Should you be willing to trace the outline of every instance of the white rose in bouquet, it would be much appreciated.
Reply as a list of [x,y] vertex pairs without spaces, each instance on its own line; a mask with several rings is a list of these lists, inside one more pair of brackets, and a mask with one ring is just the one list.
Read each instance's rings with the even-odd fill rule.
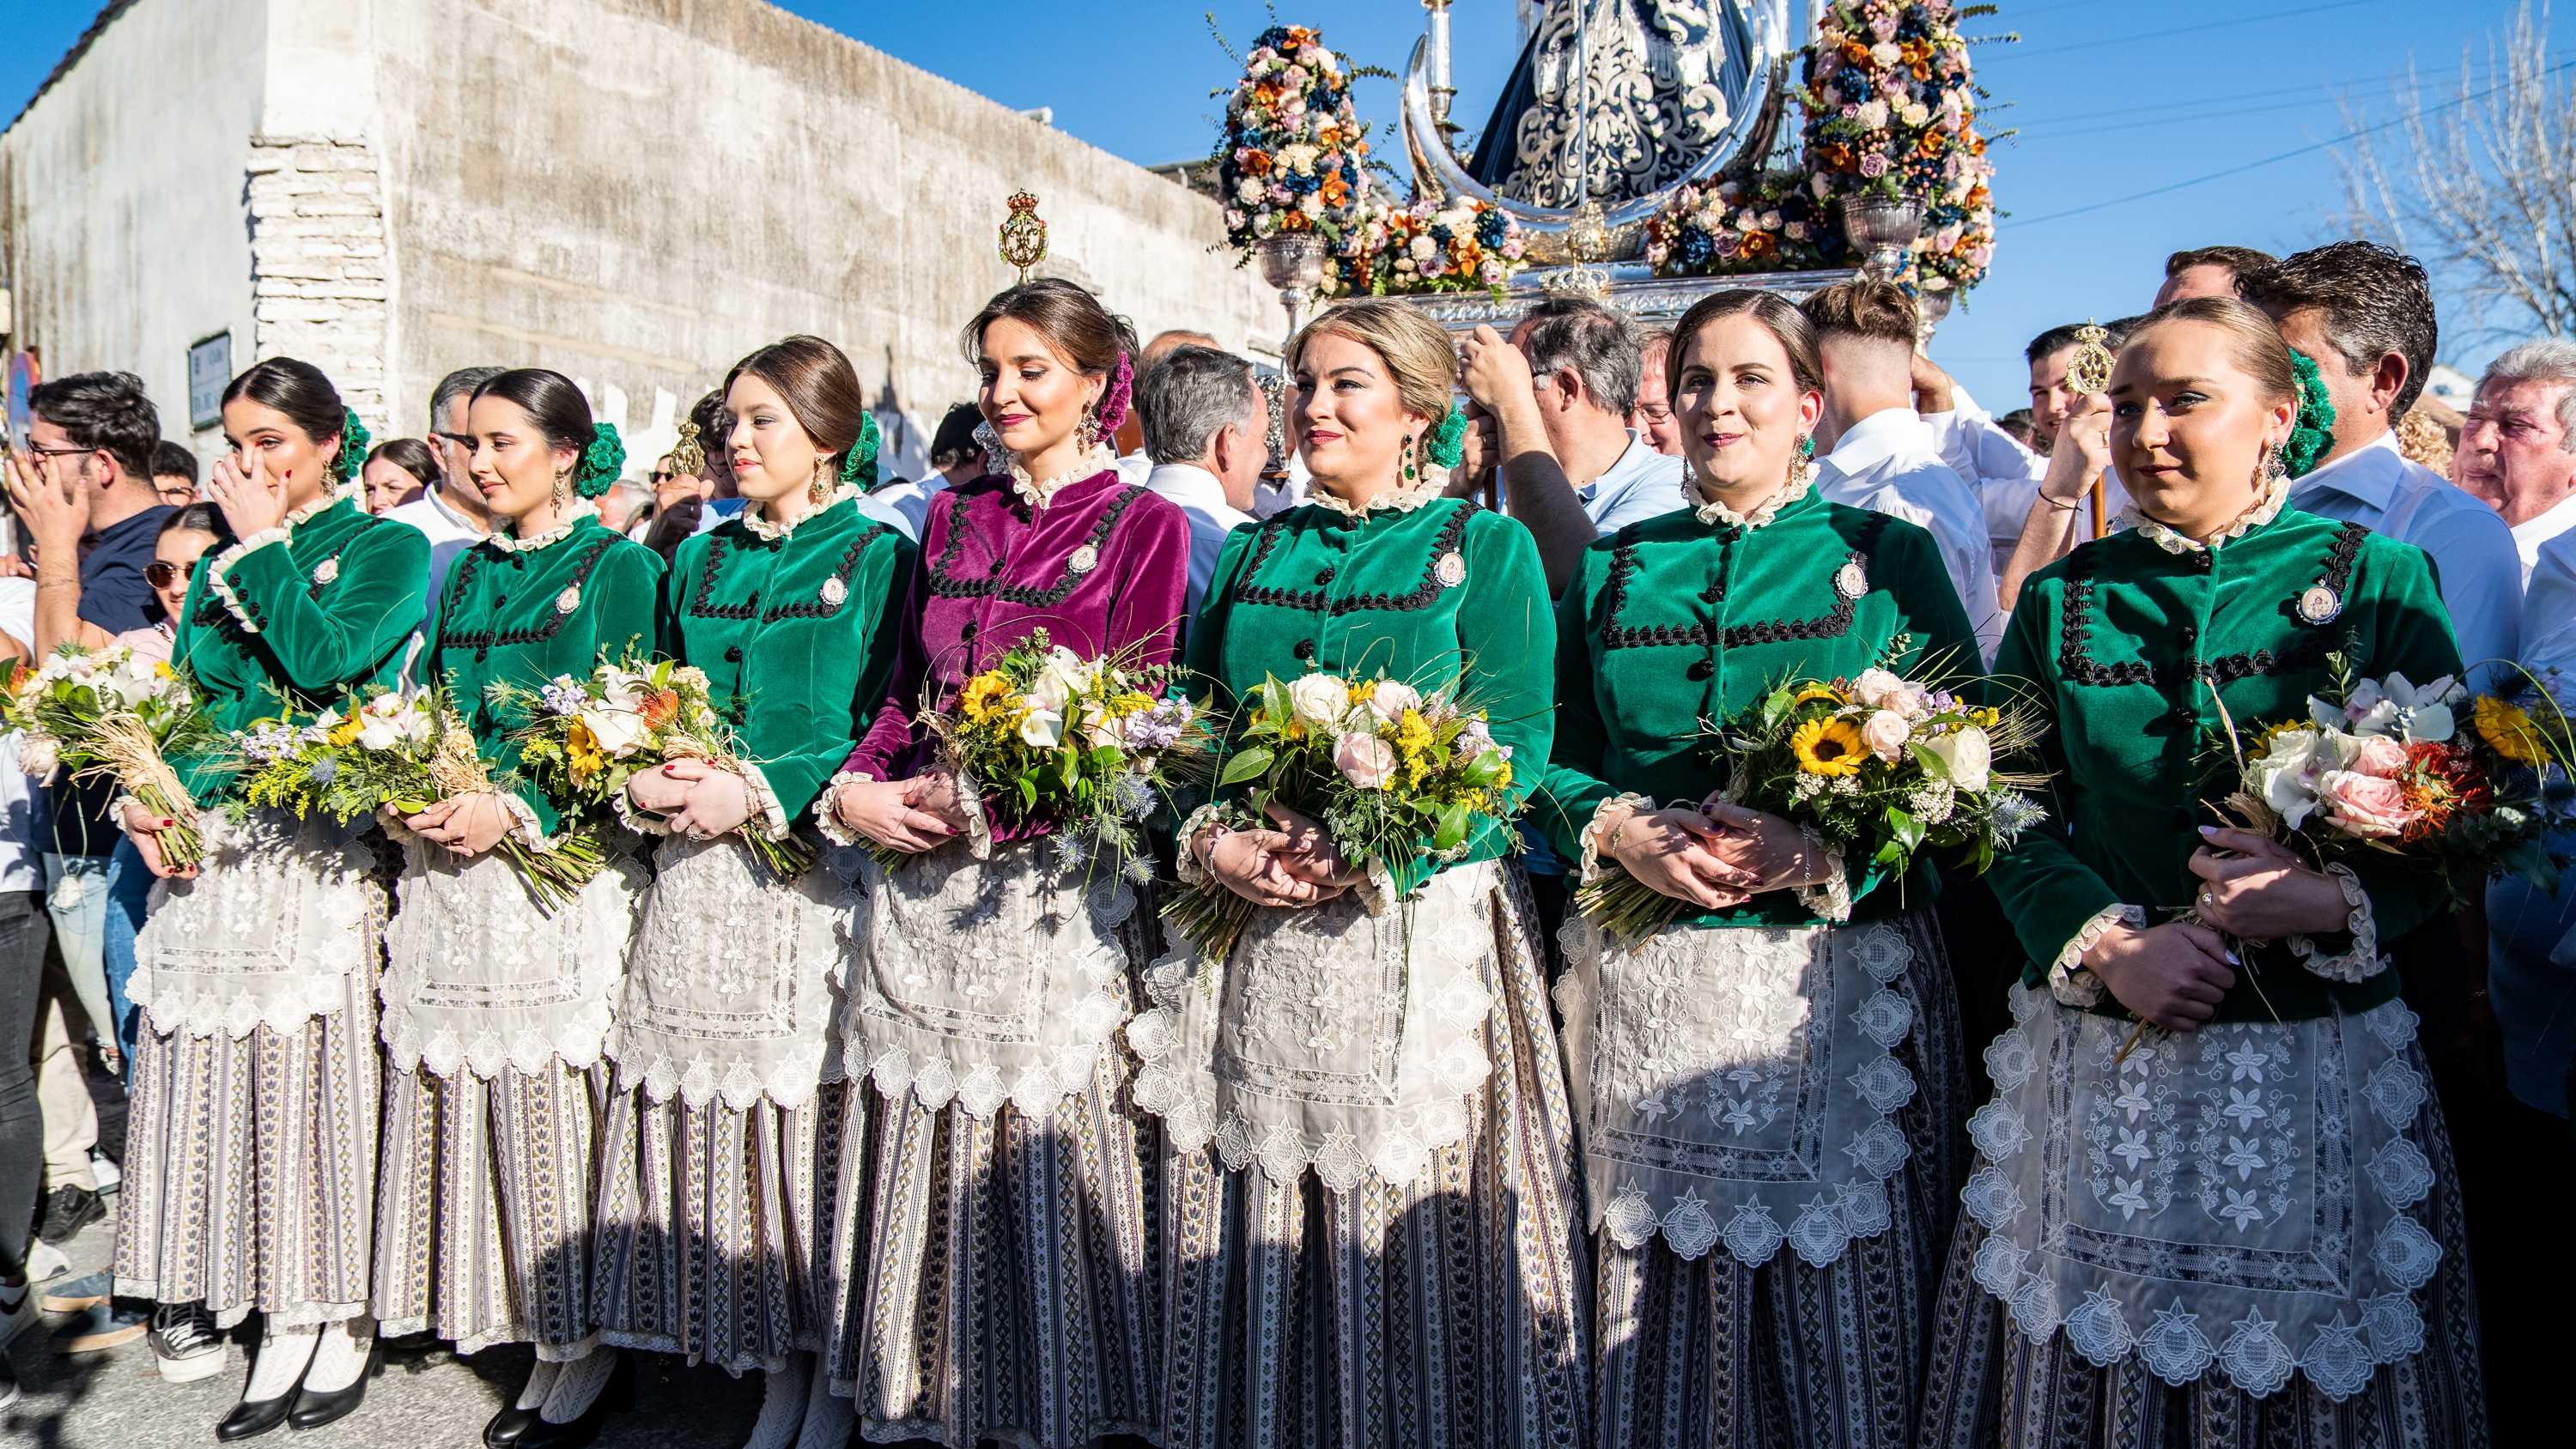
[[1301,677],[1288,686],[1294,720],[1313,731],[1337,733],[1350,708],[1348,689],[1341,679],[1322,673],[1312,673]]

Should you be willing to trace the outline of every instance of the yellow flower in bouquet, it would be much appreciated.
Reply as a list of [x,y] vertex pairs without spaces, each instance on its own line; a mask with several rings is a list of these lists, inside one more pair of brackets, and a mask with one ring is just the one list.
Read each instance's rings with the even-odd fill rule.
[[1810,720],[1798,727],[1792,737],[1791,745],[1801,772],[1825,776],[1853,776],[1859,773],[1862,760],[1869,755],[1859,728],[1847,717],[1830,717]]
[[2517,763],[2538,765],[2548,763],[2548,753],[2539,732],[2526,711],[2510,701],[2482,694],[2474,703],[2474,724],[2479,736],[2500,755]]

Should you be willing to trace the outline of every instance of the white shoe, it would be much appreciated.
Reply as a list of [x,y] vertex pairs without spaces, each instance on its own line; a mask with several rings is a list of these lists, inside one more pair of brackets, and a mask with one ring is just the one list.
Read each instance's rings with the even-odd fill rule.
[[67,1255],[59,1248],[40,1239],[34,1239],[31,1243],[27,1258],[26,1270],[29,1283],[43,1282],[67,1273],[71,1266]]
[[102,1196],[117,1192],[121,1185],[121,1170],[116,1161],[102,1153],[93,1151],[90,1161],[94,1183],[94,1191]]

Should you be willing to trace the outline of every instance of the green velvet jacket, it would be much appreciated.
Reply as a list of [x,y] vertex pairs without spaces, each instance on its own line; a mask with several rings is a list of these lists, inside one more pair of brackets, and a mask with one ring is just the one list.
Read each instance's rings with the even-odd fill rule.
[[712,696],[734,724],[744,753],[757,765],[781,817],[771,822],[773,838],[802,816],[863,734],[884,691],[901,630],[885,625],[910,576],[916,549],[902,534],[859,514],[854,500],[843,500],[800,520],[784,538],[766,539],[740,518],[682,542],[666,585],[664,652],[707,673]]
[[[657,554],[601,525],[595,516],[587,514],[523,546],[510,539],[485,540],[457,557],[450,571],[416,677],[444,684],[496,779],[515,772],[519,761],[506,735],[528,722],[521,714],[496,707],[486,692],[497,681],[534,691],[557,675],[587,676],[602,660],[650,659],[658,643],[661,563]],[[558,808],[538,790],[524,784],[516,792],[548,834],[561,824]]]
[[[1190,626],[1185,659],[1224,711],[1275,675],[1286,683],[1313,669],[1349,676],[1385,675],[1429,692],[1463,678],[1462,697],[1487,714],[1493,738],[1512,750],[1517,798],[1547,758],[1552,731],[1548,674],[1556,629],[1535,544],[1524,526],[1463,500],[1436,499],[1409,510],[1381,507],[1358,519],[1313,503],[1234,530],[1221,551],[1201,611]],[[1458,864],[1497,858],[1512,849],[1512,829],[1491,823],[1472,836]],[[1399,894],[1410,893],[1443,866],[1426,854],[1392,873]]]
[[[2234,824],[2214,806],[2236,787],[2219,705],[2249,743],[2264,725],[2308,718],[2308,696],[2332,687],[2326,653],[2346,650],[2358,677],[2402,673],[2418,684],[2461,673],[2461,658],[2426,555],[2364,528],[2286,509],[2213,550],[2171,552],[2135,529],[2086,544],[2026,582],[1999,653],[1995,679],[2024,688],[2052,726],[2037,752],[2054,785],[2041,796],[2051,815],[1997,862],[1991,878],[2027,956],[2024,981],[2042,986],[2063,949],[2101,912],[2117,904],[2139,906],[2158,924],[2191,902],[2201,883],[2187,868],[2203,825]],[[2278,943],[2256,951],[2220,1010],[2218,1020],[2302,1019],[2375,1005],[2398,993],[2393,969],[2354,986],[2326,980]],[[2398,866],[2356,866],[2382,947],[2429,920],[2444,894],[2432,873]],[[2320,623],[2302,614],[2303,595],[2327,589],[2338,608]],[[2347,948],[2348,933],[2316,938],[2325,955]],[[2127,1014],[2106,991],[2094,1010]]]
[[[1651,796],[1658,806],[1696,805],[1727,778],[1706,749],[1705,728],[1741,715],[1791,678],[1852,678],[1881,660],[1899,634],[1912,638],[1885,666],[1913,678],[1929,667],[1961,691],[1976,685],[1980,660],[1975,636],[1931,534],[1903,520],[1831,503],[1811,491],[1751,527],[1702,521],[1690,507],[1630,525],[1592,545],[1560,600],[1555,667],[1558,716],[1553,760],[1530,804],[1534,818],[1571,869],[1583,857],[1581,838],[1602,801],[1627,792]],[[1929,861],[1921,861],[1904,889],[1882,889],[1884,868],[1859,858],[1845,862],[1857,921],[1928,903],[1938,888]],[[1811,924],[1817,919],[1792,890],[1757,895],[1740,907],[1683,917],[1696,925]]]
[[[343,498],[298,521],[211,553],[198,564],[173,640],[172,662],[193,673],[199,696],[218,728],[233,732],[266,717],[306,722],[349,690],[393,683],[424,606],[430,549],[418,529],[368,515]],[[172,762],[199,803],[212,803],[231,789],[231,770],[217,759]]]

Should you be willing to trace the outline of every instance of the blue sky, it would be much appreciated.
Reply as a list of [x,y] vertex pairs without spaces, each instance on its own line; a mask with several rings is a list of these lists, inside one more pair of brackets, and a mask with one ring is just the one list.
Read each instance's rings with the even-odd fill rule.
[[[2033,0],[1965,25],[1970,34],[2020,33],[2020,43],[1978,46],[1979,80],[1993,95],[1988,125],[2021,133],[1996,145],[1998,203],[2006,210],[1994,273],[1941,330],[1932,352],[1998,412],[2022,402],[2021,344],[2051,324],[2142,311],[2173,248],[2227,242],[2287,252],[2339,233],[2340,194],[2329,141],[2392,117],[2387,98],[2411,63],[2435,89],[2455,87],[2463,48],[2510,24],[2515,0],[2462,0],[2430,9],[2398,0],[2180,0],[2158,7],[2097,0]],[[1132,0],[1078,5],[990,0],[969,10],[880,0],[794,0],[785,7],[1017,108],[1052,107],[1057,128],[1144,164],[1206,154],[1219,108],[1207,92],[1230,82],[1232,65],[1209,32],[1207,10],[1239,50],[1271,19],[1265,5],[1234,0]],[[1286,0],[1280,18],[1324,27],[1327,42],[1360,62],[1401,70],[1424,14],[1409,0]],[[13,42],[0,57],[0,115],[12,115],[94,14],[89,0],[6,0]],[[1480,123],[1514,55],[1514,0],[1454,0],[1458,118]],[[2443,359],[2473,369],[2501,344],[2473,336],[2466,314],[2445,306]],[[1397,112],[1391,83],[1362,82],[1362,115],[1389,124]]]

